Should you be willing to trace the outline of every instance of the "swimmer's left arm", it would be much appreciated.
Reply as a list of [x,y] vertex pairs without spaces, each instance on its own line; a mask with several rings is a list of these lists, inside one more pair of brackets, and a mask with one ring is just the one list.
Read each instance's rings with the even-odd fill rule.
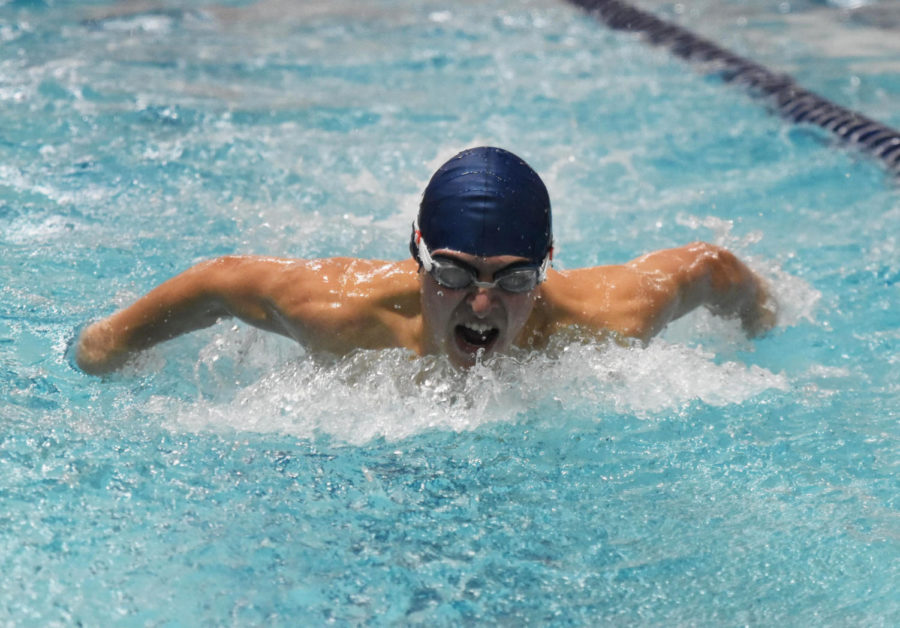
[[576,325],[647,341],[664,329],[666,325],[698,307],[705,306],[716,315],[739,318],[746,333],[751,337],[762,334],[774,325],[776,316],[774,304],[763,281],[735,256],[725,249],[707,243],[697,242],[682,247],[654,252],[622,265],[602,266],[558,273],[554,271],[543,290],[552,321],[565,325]]
[[639,283],[644,301],[643,308],[644,324],[643,335],[646,339],[662,330],[668,323],[703,305],[716,315],[739,318],[744,331],[751,337],[761,335],[774,326],[776,318],[775,306],[763,281],[732,253],[721,247],[702,242],[696,242],[685,246],[648,254],[625,265]]

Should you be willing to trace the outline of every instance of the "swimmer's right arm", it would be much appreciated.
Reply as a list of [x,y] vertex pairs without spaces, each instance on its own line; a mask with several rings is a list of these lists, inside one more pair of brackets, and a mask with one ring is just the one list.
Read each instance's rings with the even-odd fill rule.
[[87,373],[100,375],[116,370],[137,352],[179,335],[210,326],[223,317],[235,316],[254,326],[293,337],[296,331],[279,311],[278,304],[287,285],[293,285],[296,292],[304,289],[296,283],[304,273],[291,272],[293,262],[264,258],[231,256],[201,263],[161,284],[129,306],[85,328],[78,339],[75,358],[79,367]]

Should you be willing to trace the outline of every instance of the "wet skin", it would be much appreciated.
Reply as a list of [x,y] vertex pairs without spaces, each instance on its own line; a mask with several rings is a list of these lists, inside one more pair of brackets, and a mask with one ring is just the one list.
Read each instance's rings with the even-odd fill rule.
[[[422,272],[422,312],[428,353],[445,353],[454,364],[465,367],[473,365],[479,356],[486,357],[493,353],[507,351],[520,337],[532,312],[541,287],[525,293],[512,293],[497,287],[488,288],[472,286],[462,289],[451,289],[440,285],[428,273]],[[531,262],[526,258],[511,256],[480,257],[460,252],[441,249],[433,252],[432,256],[454,260],[476,270],[478,281],[491,282],[497,273],[512,266]]]
[[[480,353],[486,356],[517,347],[541,349],[552,336],[572,330],[598,336],[612,335],[647,342],[669,322],[702,305],[717,315],[738,318],[749,337],[757,335],[774,326],[776,311],[763,282],[734,255],[720,247],[700,242],[648,254],[624,264],[561,271],[549,270],[547,280],[529,293],[510,293],[496,287],[443,288],[412,259],[396,262],[342,258],[299,260],[246,256],[228,256],[203,262],[161,284],[125,308],[83,329],[77,344],[75,360],[86,373],[105,374],[122,366],[131,356],[162,341],[212,325],[221,318],[235,317],[262,329],[284,335],[304,344],[311,351],[344,355],[356,350],[404,347],[418,355],[445,354],[456,366],[474,365]],[[436,250],[431,255],[451,258],[473,269],[481,282],[491,283],[500,271],[529,260],[514,256],[481,257],[454,251]]]

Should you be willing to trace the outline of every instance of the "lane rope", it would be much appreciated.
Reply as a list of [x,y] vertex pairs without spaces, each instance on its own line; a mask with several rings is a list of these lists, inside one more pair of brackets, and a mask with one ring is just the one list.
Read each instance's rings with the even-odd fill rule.
[[700,65],[710,73],[719,75],[725,82],[741,86],[751,94],[764,100],[782,117],[794,123],[815,125],[830,132],[842,141],[880,160],[895,177],[900,179],[900,132],[888,126],[833,102],[800,86],[789,75],[776,73],[753,61],[733,53],[709,40],[703,38],[678,25],[663,20],[650,13],[617,0],[566,0],[582,9],[612,29],[638,33],[651,44],[666,48],[675,56]]

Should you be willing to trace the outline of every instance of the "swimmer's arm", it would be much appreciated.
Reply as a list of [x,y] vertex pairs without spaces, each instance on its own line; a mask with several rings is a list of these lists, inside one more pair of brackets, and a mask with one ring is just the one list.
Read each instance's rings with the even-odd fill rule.
[[628,275],[626,285],[630,282],[630,292],[634,295],[630,321],[625,330],[625,334],[646,340],[660,332],[667,324],[699,307],[705,307],[718,316],[739,319],[746,334],[750,337],[759,336],[774,326],[776,318],[775,306],[763,281],[732,253],[720,247],[702,242],[697,242],[681,247],[648,254],[625,265],[622,270]]
[[[295,337],[296,331],[280,312],[277,303],[284,298],[282,293],[291,285],[290,262],[265,258],[241,257],[224,257],[201,263],[158,286],[129,306],[85,328],[81,334],[76,347],[76,362],[81,369],[90,374],[102,374],[116,370],[137,352],[174,337],[210,326],[223,317],[233,316],[262,329]],[[302,291],[294,282],[295,289]]]

